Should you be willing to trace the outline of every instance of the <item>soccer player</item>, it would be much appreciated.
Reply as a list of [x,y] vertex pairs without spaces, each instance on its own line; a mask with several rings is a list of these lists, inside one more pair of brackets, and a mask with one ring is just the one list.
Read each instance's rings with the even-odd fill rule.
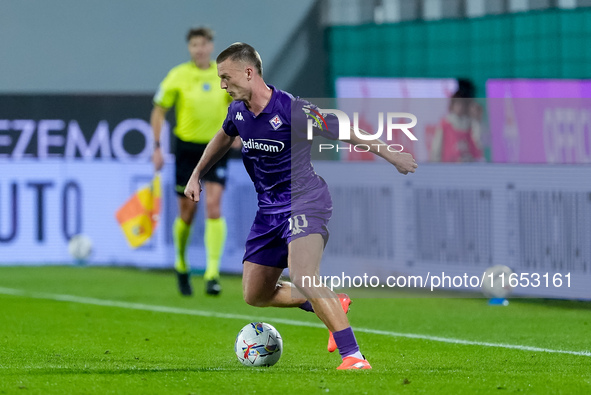
[[[160,145],[161,128],[167,111],[174,106],[176,111],[176,126],[174,130],[176,137],[176,190],[178,197],[179,215],[173,223],[173,236],[175,248],[175,269],[177,273],[178,285],[181,294],[187,296],[192,295],[192,288],[190,282],[190,266],[185,255],[194,217],[197,208],[195,202],[185,197],[183,193],[189,177],[202,155],[207,144],[216,133],[226,114],[228,105],[232,99],[225,91],[220,88],[215,63],[210,59],[213,48],[213,31],[204,27],[189,30],[187,36],[188,50],[192,59],[173,68],[161,83],[158,91],[154,97],[154,105],[151,115],[151,125],[154,133],[155,145],[152,160],[157,171],[163,167],[164,160]],[[216,295],[220,293],[219,268],[227,232],[226,223],[221,211],[221,200],[226,180],[227,156],[223,156],[208,172],[202,174],[206,190],[206,216],[204,240],[207,258],[205,277],[207,294]]]
[[[185,196],[198,202],[201,189],[199,180],[229,149],[237,135],[243,142],[243,161],[258,194],[259,208],[247,240],[243,262],[243,295],[246,302],[253,306],[297,307],[314,312],[330,330],[329,351],[339,349],[343,362],[337,369],[371,369],[370,365],[361,353],[346,314],[351,301],[346,294],[337,295],[326,286],[306,286],[304,277],[318,278],[320,262],[328,235],[327,223],[331,215],[332,204],[326,182],[314,172],[310,161],[311,143],[306,136],[305,123],[292,118],[299,115],[305,116],[305,111],[317,110],[314,106],[264,82],[261,58],[254,48],[245,43],[234,43],[218,55],[217,64],[221,85],[235,100],[230,106],[222,127],[208,145],[185,189]],[[414,172],[417,166],[411,154],[389,151],[372,145],[373,152],[390,162],[402,173]],[[317,133],[333,139],[338,138],[338,119],[326,115],[327,128],[316,128]],[[282,271],[289,266],[291,282],[278,282]],[[361,145],[365,142],[352,133],[349,143]]]

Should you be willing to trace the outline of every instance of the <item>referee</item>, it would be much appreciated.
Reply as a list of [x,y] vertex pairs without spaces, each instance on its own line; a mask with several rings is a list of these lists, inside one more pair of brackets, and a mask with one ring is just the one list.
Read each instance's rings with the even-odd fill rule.
[[[160,145],[161,128],[167,111],[174,106],[176,115],[176,126],[174,130],[176,137],[176,191],[178,196],[179,216],[175,219],[173,227],[173,236],[175,248],[175,266],[180,294],[187,296],[193,295],[190,280],[190,266],[186,258],[186,250],[196,209],[196,203],[184,196],[183,192],[194,168],[200,159],[208,142],[212,139],[224,121],[231,98],[220,86],[216,65],[210,58],[214,48],[213,41],[213,30],[204,27],[189,30],[186,38],[191,60],[173,68],[161,83],[153,101],[154,105],[151,115],[151,125],[154,135],[155,146],[152,160],[157,171],[163,167],[164,161]],[[227,155],[203,177],[206,194],[206,218],[204,240],[207,257],[207,265],[204,277],[206,281],[206,293],[212,295],[220,294],[219,273],[220,261],[227,233],[226,224],[221,211],[221,200],[226,181]]]

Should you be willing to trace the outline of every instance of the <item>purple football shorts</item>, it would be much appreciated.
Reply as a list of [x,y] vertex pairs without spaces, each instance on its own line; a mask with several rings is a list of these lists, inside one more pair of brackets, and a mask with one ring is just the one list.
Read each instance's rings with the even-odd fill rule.
[[293,212],[274,214],[267,214],[257,213],[246,242],[243,261],[247,261],[266,266],[284,268],[288,267],[288,245],[292,240],[312,234],[320,234],[323,238],[326,246],[329,236],[328,225],[332,212],[332,208],[324,209],[315,208],[298,211],[305,213],[300,214]]

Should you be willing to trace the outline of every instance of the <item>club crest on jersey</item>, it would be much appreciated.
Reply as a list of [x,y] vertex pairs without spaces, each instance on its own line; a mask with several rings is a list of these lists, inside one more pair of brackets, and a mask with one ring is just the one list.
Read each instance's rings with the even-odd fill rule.
[[276,130],[283,124],[279,116],[277,115],[276,115],[269,121],[272,127]]

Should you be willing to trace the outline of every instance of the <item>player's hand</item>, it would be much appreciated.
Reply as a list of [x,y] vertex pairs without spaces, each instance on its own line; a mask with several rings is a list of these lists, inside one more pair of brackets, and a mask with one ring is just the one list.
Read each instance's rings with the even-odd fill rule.
[[418,166],[412,155],[409,153],[403,152],[399,152],[395,154],[393,163],[399,172],[405,175],[409,173],[414,173]]
[[153,161],[155,171],[160,171],[162,168],[164,164],[164,159],[161,148],[157,146],[154,150],[152,157],[152,163]]
[[195,202],[199,202],[200,198],[200,194],[202,190],[201,183],[198,177],[195,177],[191,176],[187,185],[184,192],[185,196]]

